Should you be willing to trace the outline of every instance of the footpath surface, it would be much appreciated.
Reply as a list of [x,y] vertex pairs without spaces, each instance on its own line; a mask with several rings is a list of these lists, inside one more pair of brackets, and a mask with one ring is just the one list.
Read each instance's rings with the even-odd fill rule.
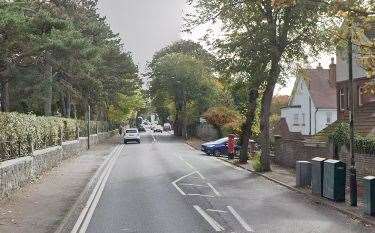
[[0,232],[8,233],[41,233],[54,232],[59,226],[61,222],[79,197],[91,178],[118,142],[117,137],[114,137],[94,146],[88,151],[81,152],[81,156],[64,161],[60,166],[54,168],[40,177],[32,183],[19,190],[12,196],[0,201]]
[[[295,174],[295,170],[282,167],[278,165],[274,164],[271,165],[271,171],[263,173],[255,172],[252,165],[251,161],[245,164],[240,164],[237,159],[229,160],[225,157],[220,157],[219,159],[249,171],[250,172],[257,174],[267,179],[286,187],[291,190],[303,194],[313,202],[316,204],[324,205],[333,208],[342,213],[346,214],[352,218],[362,222],[367,225],[375,226],[375,217],[364,214],[363,209],[363,200],[359,197],[358,203],[358,207],[351,207],[349,203],[341,202],[333,202],[327,199],[318,196],[312,195],[310,188],[299,188],[295,187],[296,181]],[[205,141],[195,138],[187,140],[187,144],[200,151],[200,146]],[[347,192],[346,197],[350,196]]]

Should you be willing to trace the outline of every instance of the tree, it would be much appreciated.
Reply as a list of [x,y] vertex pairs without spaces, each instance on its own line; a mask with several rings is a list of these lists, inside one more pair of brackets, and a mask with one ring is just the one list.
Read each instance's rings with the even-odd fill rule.
[[191,56],[179,53],[171,53],[173,54],[168,54],[158,59],[156,63],[152,67],[152,73],[151,78],[152,78],[150,90],[153,96],[161,97],[160,93],[165,94],[164,99],[171,98],[173,101],[175,109],[175,134],[178,136],[186,136],[187,132],[188,114],[189,110],[187,107],[195,102],[204,102],[209,96],[205,94],[209,87],[209,71],[203,62]]
[[269,127],[270,108],[275,84],[282,80],[282,71],[290,63],[306,59],[308,54],[319,52],[324,45],[325,39],[323,31],[323,26],[320,22],[326,11],[326,6],[305,0],[297,1],[282,1],[286,3],[293,3],[285,6],[276,4],[270,0],[239,1],[223,0],[192,0],[199,14],[189,20],[187,26],[195,25],[219,20],[223,25],[224,36],[214,44],[224,58],[227,70],[235,74],[240,74],[246,78],[249,96],[244,131],[243,149],[241,153],[241,161],[246,161],[247,153],[245,144],[254,118],[256,99],[261,96],[261,113],[260,126],[261,130],[262,164],[264,171],[270,170],[269,153],[270,140]]
[[217,107],[212,107],[207,110],[204,114],[204,116],[208,123],[212,125],[218,132],[219,138],[223,137],[223,132],[222,128],[227,125],[233,125],[238,122],[239,122],[241,117],[239,113],[233,109],[227,107],[221,106]]

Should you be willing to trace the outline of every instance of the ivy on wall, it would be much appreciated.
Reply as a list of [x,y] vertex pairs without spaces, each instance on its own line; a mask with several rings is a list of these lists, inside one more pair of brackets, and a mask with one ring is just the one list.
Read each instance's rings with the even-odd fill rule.
[[[337,126],[335,130],[329,135],[329,139],[336,145],[340,147],[343,146],[347,146],[349,149],[350,137],[350,128],[348,123],[340,122]],[[370,154],[375,154],[375,136],[364,136],[357,134],[355,136],[354,144],[354,148],[355,152],[359,153]]]

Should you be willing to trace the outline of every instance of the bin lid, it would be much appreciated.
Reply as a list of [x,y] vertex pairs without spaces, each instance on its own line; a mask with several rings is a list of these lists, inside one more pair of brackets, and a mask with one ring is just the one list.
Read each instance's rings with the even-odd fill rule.
[[374,180],[375,178],[375,176],[367,176],[362,179],[369,180]]
[[308,161],[296,161],[296,163],[311,163]]
[[311,160],[313,161],[317,161],[321,162],[326,160],[326,158],[320,157],[316,157]]
[[342,161],[338,160],[330,159],[328,159],[323,162],[325,163],[329,163],[333,164],[340,163],[344,163]]

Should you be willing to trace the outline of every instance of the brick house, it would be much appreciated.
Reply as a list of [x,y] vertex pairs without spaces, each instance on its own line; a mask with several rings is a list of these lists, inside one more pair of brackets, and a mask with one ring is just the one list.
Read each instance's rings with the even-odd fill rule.
[[[370,79],[365,71],[358,62],[358,49],[353,45],[353,84],[354,106],[354,121],[355,131],[364,135],[373,134],[375,133],[375,95],[368,95],[364,93],[364,86],[369,82],[373,82],[374,78]],[[349,91],[348,68],[348,63],[346,54],[338,51],[336,55],[337,59],[336,84],[337,94],[337,114],[339,120],[347,121],[349,116]]]

